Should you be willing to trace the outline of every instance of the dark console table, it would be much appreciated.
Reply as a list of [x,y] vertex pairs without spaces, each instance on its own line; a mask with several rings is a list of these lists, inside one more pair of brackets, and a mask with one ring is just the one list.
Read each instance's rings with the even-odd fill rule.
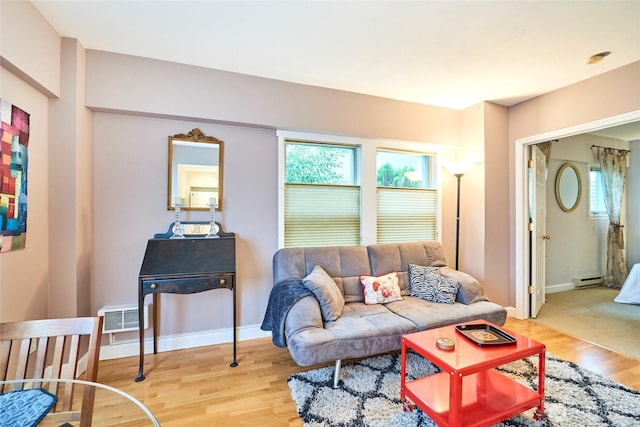
[[210,238],[186,234],[185,238],[171,239],[173,222],[167,233],[157,234],[148,241],[139,276],[138,305],[140,349],[139,360],[139,371],[135,381],[141,381],[145,379],[143,372],[144,362],[144,299],[147,294],[153,294],[152,318],[153,324],[153,344],[154,354],[157,354],[157,315],[158,293],[188,294],[223,288],[231,290],[233,295],[233,361],[231,367],[237,367],[236,348],[236,277],[235,254],[235,233],[224,233],[220,227],[217,238]]

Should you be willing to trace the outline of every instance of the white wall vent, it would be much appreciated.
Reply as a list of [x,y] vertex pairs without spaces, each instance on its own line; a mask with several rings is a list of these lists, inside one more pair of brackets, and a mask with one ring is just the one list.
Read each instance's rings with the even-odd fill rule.
[[[98,312],[98,316],[104,316],[103,327],[103,333],[114,333],[138,330],[139,321],[138,320],[138,309],[137,305],[113,305],[102,307]],[[148,329],[148,303],[144,307],[144,329]]]
[[585,275],[583,276],[579,276],[573,277],[573,281],[575,289],[578,289],[587,287],[596,286],[601,284],[605,281],[601,275]]

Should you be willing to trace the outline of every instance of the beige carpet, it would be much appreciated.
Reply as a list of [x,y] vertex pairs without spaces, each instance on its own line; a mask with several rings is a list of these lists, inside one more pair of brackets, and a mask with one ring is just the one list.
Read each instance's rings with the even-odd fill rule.
[[535,321],[567,334],[640,359],[640,305],[621,304],[612,302],[620,290],[603,287],[594,287],[585,289],[547,294],[546,301]]

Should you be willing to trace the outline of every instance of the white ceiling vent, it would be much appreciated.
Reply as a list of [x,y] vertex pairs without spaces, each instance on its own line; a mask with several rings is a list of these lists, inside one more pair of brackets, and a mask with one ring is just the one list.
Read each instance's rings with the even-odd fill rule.
[[[138,320],[138,306],[129,304],[131,305],[110,306],[106,306],[97,311],[99,316],[104,316],[103,329],[103,333],[113,333],[138,330],[139,321]],[[148,303],[144,307],[144,329],[148,329]]]

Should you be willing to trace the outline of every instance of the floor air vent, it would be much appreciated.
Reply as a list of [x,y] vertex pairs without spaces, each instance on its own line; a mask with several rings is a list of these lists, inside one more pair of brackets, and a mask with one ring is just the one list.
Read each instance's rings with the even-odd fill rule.
[[[138,330],[139,321],[138,320],[138,309],[137,305],[123,305],[119,306],[106,306],[97,311],[99,316],[104,316],[103,329],[103,333],[114,333]],[[144,329],[148,329],[148,305],[144,305]]]
[[581,276],[573,277],[573,281],[575,289],[577,289],[599,285],[603,283],[603,277],[599,275],[587,275]]

